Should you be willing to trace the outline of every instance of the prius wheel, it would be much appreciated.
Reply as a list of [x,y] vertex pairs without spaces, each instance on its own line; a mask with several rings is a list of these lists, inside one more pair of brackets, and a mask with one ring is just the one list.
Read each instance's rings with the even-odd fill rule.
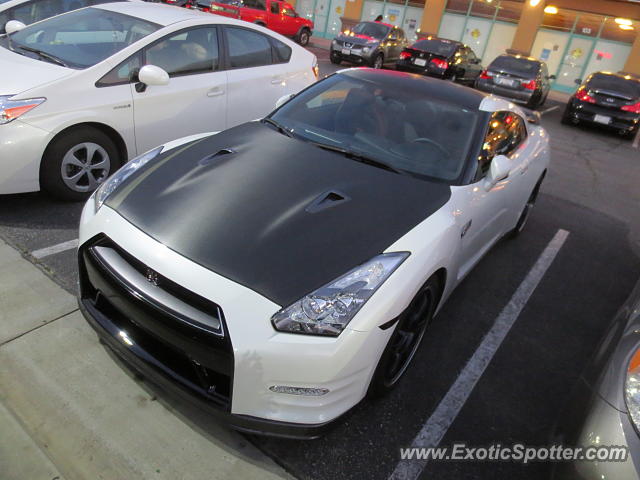
[[379,53],[374,59],[372,65],[373,69],[382,69],[384,64],[384,57],[382,53]]
[[540,187],[543,179],[540,179],[527,201],[515,228],[511,232],[511,236],[514,237],[518,236],[524,229],[526,224],[535,205],[539,192]]
[[87,127],[76,129],[54,140],[45,151],[41,167],[40,176],[41,187],[53,196],[66,200],[79,201],[85,199],[121,165],[118,150],[113,141],[101,131]]
[[369,388],[369,393],[373,396],[380,396],[394,388],[406,371],[414,356],[421,342],[425,332],[432,319],[440,294],[440,283],[436,277],[432,277],[422,288],[414,298],[409,306],[401,315],[394,331],[380,359]]

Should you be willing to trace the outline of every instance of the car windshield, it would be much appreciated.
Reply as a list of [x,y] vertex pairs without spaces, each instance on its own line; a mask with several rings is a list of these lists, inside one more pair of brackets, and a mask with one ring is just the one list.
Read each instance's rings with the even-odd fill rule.
[[135,17],[97,8],[85,8],[54,17],[32,25],[10,35],[10,42],[5,42],[5,47],[24,55],[73,68],[86,68],[94,65],[159,29],[159,25]]
[[478,114],[455,104],[447,103],[418,91],[382,86],[374,82],[347,75],[338,74],[318,83],[297,96],[268,118],[284,133],[329,149],[341,151],[348,157],[417,177],[451,182],[459,178],[463,170],[472,141]]
[[415,43],[412,48],[428,52],[436,55],[448,57],[452,55],[455,52],[457,45],[454,43],[447,41],[431,39],[431,40],[425,39],[427,40],[421,40]]
[[362,35],[372,37],[378,39],[382,39],[386,37],[390,30],[390,27],[382,24],[369,22],[361,22],[354,26],[351,32],[357,35]]
[[631,78],[627,79],[618,76],[599,73],[596,73],[591,77],[587,83],[587,88],[591,90],[599,90],[623,96],[630,100],[636,99],[640,97],[640,81]]
[[538,61],[521,58],[514,56],[508,56],[506,55],[497,57],[490,65],[489,70],[493,70],[502,71],[532,78],[536,75],[540,68],[540,64]]

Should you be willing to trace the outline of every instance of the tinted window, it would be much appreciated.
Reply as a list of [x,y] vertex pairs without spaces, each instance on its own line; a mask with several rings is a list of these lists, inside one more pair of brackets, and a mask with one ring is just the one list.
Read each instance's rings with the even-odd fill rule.
[[101,87],[125,84],[130,83],[135,77],[141,66],[142,66],[141,53],[138,53],[123,62],[108,73],[101,79],[97,82],[96,86]]
[[272,64],[272,52],[271,45],[268,39],[265,35],[247,29],[233,28],[225,28],[225,32],[229,51],[229,59],[231,68],[242,68],[253,67]]
[[266,0],[244,0],[242,4],[246,7],[255,9],[266,10]]
[[489,169],[492,159],[498,155],[504,155],[508,156],[514,152],[527,137],[527,132],[524,120],[519,116],[511,112],[498,112],[493,114],[489,123],[488,130],[483,144],[479,162],[479,173],[478,177],[483,177]]
[[51,56],[56,57],[69,66],[76,68],[84,68],[92,66],[100,62],[157,30],[159,26],[150,22],[115,12],[94,8],[87,8],[51,18],[25,28],[11,35],[12,46],[15,51],[43,61],[43,57],[20,49],[21,46],[37,49]]
[[158,66],[168,72],[170,76],[174,76],[212,71],[218,69],[218,46],[216,28],[212,27],[203,27],[181,32],[170,37],[165,38],[146,49],[145,56],[146,63]]
[[489,69],[492,70],[502,71],[519,75],[529,78],[534,78],[537,74],[540,68],[540,62],[524,58],[520,58],[513,56],[508,56],[506,55],[497,57],[490,65]]
[[271,13],[275,14],[279,14],[280,12],[280,7],[279,3],[275,2],[271,2],[270,7]]
[[369,82],[345,75],[337,74],[316,84],[294,98],[273,114],[273,119],[292,131],[301,140],[324,144],[343,149],[383,162],[418,178],[433,178],[445,181],[453,181],[459,177],[466,163],[477,119],[477,113],[426,95],[418,90],[407,91],[393,86],[373,85]]
[[378,39],[382,39],[386,37],[390,30],[390,27],[378,23],[366,22],[362,22],[354,26],[352,30],[354,34],[367,36],[372,37]]
[[633,79],[625,79],[625,78],[612,75],[608,75],[600,73],[596,73],[587,81],[587,88],[593,90],[605,90],[614,93],[621,94],[630,99],[634,99],[640,97],[640,81]]
[[414,48],[428,52],[436,55],[450,57],[456,50],[457,44],[451,42],[433,39],[431,40],[424,39],[417,42],[413,45],[413,49]]
[[276,56],[275,63],[285,63],[289,61],[292,53],[292,49],[288,46],[282,42],[276,39],[272,38],[272,42],[275,48]]

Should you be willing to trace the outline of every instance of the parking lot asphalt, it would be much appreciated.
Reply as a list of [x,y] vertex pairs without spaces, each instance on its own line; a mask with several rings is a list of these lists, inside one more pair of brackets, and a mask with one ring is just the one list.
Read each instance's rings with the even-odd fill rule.
[[[400,460],[400,447],[411,446],[416,435],[429,418],[550,240],[560,229],[570,232],[566,241],[440,443],[443,447],[459,441],[478,447],[492,443],[543,445],[549,443],[550,434],[574,383],[616,311],[631,290],[640,273],[640,151],[614,134],[589,128],[560,125],[561,104],[550,101],[543,108],[542,123],[551,136],[552,163],[535,210],[524,233],[519,238],[500,241],[462,283],[433,322],[408,373],[395,391],[379,401],[365,400],[323,439],[305,442],[251,436],[250,440],[294,476],[304,479],[335,478],[388,479]],[[42,193],[0,197],[0,236],[46,272],[70,293],[76,291],[75,252],[71,249],[41,257],[43,249],[76,239],[81,205],[55,202]],[[488,478],[507,479],[541,479],[549,472],[546,464],[431,462],[426,465],[421,478],[456,479]],[[311,48],[318,57],[323,75],[341,68],[328,63],[326,50]]]

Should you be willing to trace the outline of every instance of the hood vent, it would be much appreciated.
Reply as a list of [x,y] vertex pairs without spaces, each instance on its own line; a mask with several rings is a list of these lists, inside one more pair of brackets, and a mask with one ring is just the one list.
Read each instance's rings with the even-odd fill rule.
[[211,164],[220,157],[227,155],[237,153],[232,149],[228,148],[224,148],[212,154],[205,157],[198,162],[200,166],[207,166]]
[[323,210],[336,206],[351,200],[348,196],[340,192],[336,191],[329,191],[322,194],[313,201],[305,210],[309,213],[316,213]]

